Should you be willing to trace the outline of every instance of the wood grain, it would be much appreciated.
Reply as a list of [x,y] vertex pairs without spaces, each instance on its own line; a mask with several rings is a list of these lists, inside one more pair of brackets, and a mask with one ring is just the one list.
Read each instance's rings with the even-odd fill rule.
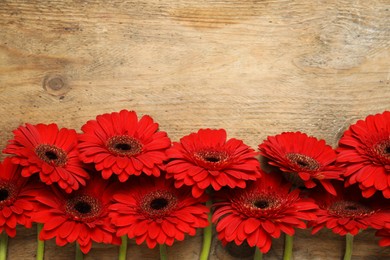
[[[130,109],[153,117],[173,140],[204,127],[225,128],[229,136],[241,139],[255,148],[268,135],[299,130],[326,140],[330,144],[335,146],[342,132],[352,123],[368,115],[390,109],[390,2],[386,0],[359,1],[355,0],[302,0],[298,1],[284,0],[187,0],[165,1],[152,0],[114,1],[84,0],[80,1],[10,1],[2,0],[0,4],[0,139],[3,148],[12,135],[11,130],[26,122],[35,123],[57,122],[60,126],[78,129],[88,120],[102,113]],[[295,259],[341,259],[343,243],[339,237],[327,231],[311,237],[307,231],[299,231],[295,243]],[[372,231],[360,234],[356,242],[354,259],[383,259],[390,256],[390,251],[379,247]],[[35,252],[35,231],[20,229],[17,237],[10,241],[10,259],[33,259]],[[175,245],[168,250],[172,259],[197,259],[201,243],[201,234]],[[46,259],[70,259],[73,255],[73,247],[58,248],[53,242],[47,242]],[[96,245],[86,259],[115,259],[117,249],[111,246]],[[158,251],[129,244],[132,259],[157,259]],[[212,259],[236,259],[214,239]],[[266,259],[280,259],[282,240],[276,242]],[[239,250],[229,246],[231,252]]]

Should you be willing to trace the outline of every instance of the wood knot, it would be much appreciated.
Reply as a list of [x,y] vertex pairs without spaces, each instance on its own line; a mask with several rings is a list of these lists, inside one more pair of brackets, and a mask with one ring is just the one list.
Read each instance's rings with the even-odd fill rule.
[[43,87],[45,91],[54,96],[62,96],[69,91],[70,88],[67,82],[66,78],[63,77],[59,75],[49,75],[44,78],[43,83]]
[[233,242],[234,243],[228,243],[226,246],[226,250],[228,253],[230,255],[236,258],[240,258],[243,259],[248,258],[253,259],[253,257],[255,249],[252,247],[251,247],[245,242],[239,246],[237,245]]

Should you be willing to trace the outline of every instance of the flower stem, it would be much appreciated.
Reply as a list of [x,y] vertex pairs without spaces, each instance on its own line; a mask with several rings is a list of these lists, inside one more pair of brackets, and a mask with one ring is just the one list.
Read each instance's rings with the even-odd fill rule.
[[347,232],[346,239],[346,244],[344,258],[342,259],[347,260],[351,260],[353,247],[353,242],[354,236],[352,234],[348,233]]
[[45,245],[44,241],[39,239],[39,235],[43,227],[43,224],[39,223],[37,225],[37,247],[36,260],[43,260],[44,258],[44,249]]
[[160,260],[168,260],[167,249],[165,244],[160,244],[159,246],[160,256]]
[[0,260],[6,260],[7,258],[7,252],[8,240],[8,236],[4,229],[3,231],[0,235]]
[[75,260],[83,260],[84,255],[81,250],[80,247],[79,243],[76,242],[75,253]]
[[[209,255],[211,246],[212,238],[212,230],[211,215],[212,217],[211,208],[208,216],[209,225],[203,229],[203,242],[202,249],[199,260],[208,260]],[[212,201],[210,200],[206,202],[206,206],[210,208],[212,204]]]
[[285,242],[284,253],[283,260],[291,260],[292,256],[293,246],[293,238],[295,237],[286,234],[285,237]]
[[258,247],[255,247],[255,252],[253,260],[262,260],[263,253],[262,253]]
[[119,249],[119,255],[118,260],[126,260],[127,252],[127,235],[125,235],[121,237],[122,241],[122,242]]

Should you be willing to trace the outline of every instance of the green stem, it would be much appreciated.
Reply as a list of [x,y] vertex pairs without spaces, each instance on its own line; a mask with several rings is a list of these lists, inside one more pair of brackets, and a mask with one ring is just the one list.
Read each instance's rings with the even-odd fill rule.
[[44,241],[39,239],[39,235],[43,227],[43,224],[39,223],[37,225],[37,247],[36,260],[43,260],[44,258],[44,249],[45,245]]
[[349,233],[347,233],[346,238],[346,245],[345,249],[344,260],[351,260],[353,247],[353,242],[354,236]]
[[160,260],[168,260],[167,249],[165,244],[160,244],[159,246],[160,256]]
[[291,260],[292,256],[293,246],[293,238],[295,237],[286,234],[285,237],[285,242],[284,253],[283,260]]
[[76,242],[75,251],[75,260],[83,260],[84,256],[84,255],[81,250],[80,247],[79,243]]
[[7,252],[8,240],[8,236],[4,229],[3,231],[0,235],[0,260],[6,260],[7,258]]
[[255,252],[253,260],[262,260],[263,253],[262,253],[258,247],[255,247]]
[[210,200],[206,202],[206,206],[210,208],[210,211],[208,217],[209,225],[203,229],[203,242],[202,249],[199,260],[208,260],[208,258],[210,251],[212,239],[212,230],[211,215],[212,217],[211,209],[212,201]]
[[122,242],[119,249],[119,255],[118,260],[126,260],[127,256],[127,241],[128,243],[127,235],[125,235],[121,237],[122,241]]

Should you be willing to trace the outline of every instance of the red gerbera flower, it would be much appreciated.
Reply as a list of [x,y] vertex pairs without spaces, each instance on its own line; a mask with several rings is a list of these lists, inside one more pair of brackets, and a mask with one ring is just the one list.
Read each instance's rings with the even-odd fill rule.
[[341,170],[333,165],[336,159],[336,154],[332,147],[326,144],[324,140],[319,140],[314,137],[308,137],[305,133],[297,132],[285,132],[275,136],[269,136],[259,147],[261,154],[270,159],[269,164],[278,167],[281,171],[285,172],[288,179],[293,179],[298,176],[306,188],[312,188],[316,186],[318,181],[331,194],[336,195],[334,188],[329,179],[336,179],[340,180]]
[[127,180],[130,175],[139,175],[143,172],[147,175],[160,176],[160,170],[166,157],[165,150],[172,144],[164,131],[158,131],[158,124],[154,122],[150,116],[143,116],[139,121],[136,113],[132,111],[123,110],[118,113],[116,112],[109,114],[98,115],[95,120],[88,121],[82,128],[84,134],[80,134],[80,142],[79,147],[81,160],[86,163],[94,163],[97,170],[102,172],[103,179],[108,179],[113,173],[117,175],[122,183]]
[[10,237],[14,237],[16,234],[16,225],[19,224],[31,229],[32,224],[31,217],[34,210],[36,202],[35,203],[34,192],[40,189],[39,185],[32,184],[28,179],[21,176],[21,169],[19,166],[12,163],[10,158],[6,158],[0,165],[0,233],[5,231]]
[[173,145],[167,152],[168,156],[171,160],[167,164],[166,169],[167,173],[166,178],[174,178],[176,187],[180,187],[184,185],[192,186],[192,192],[193,196],[198,197],[202,195],[205,189],[211,185],[214,190],[219,190],[224,186],[245,188],[247,180],[255,180],[261,177],[259,161],[255,158],[256,152],[240,140],[232,138],[226,141],[226,131],[223,129],[218,130],[206,129],[200,129],[197,133],[193,133],[180,139],[180,143],[176,142]]
[[110,221],[108,214],[108,209],[112,195],[112,191],[109,187],[109,182],[95,176],[88,182],[86,186],[71,194],[66,194],[55,188],[37,193],[36,198],[40,204],[37,211],[33,216],[33,220],[43,224],[43,228],[38,238],[42,240],[47,240],[55,237],[57,245],[62,246],[76,241],[80,246],[81,251],[86,254],[90,251],[93,241],[100,243],[113,244],[119,245],[122,241],[115,234],[115,230]]
[[370,115],[364,120],[360,120],[346,131],[339,141],[337,161],[340,165],[346,167],[344,176],[348,178],[346,181],[348,185],[358,183],[364,197],[371,197],[377,191],[381,191],[386,198],[390,198],[390,112],[387,111],[382,114]]
[[202,228],[208,225],[208,214],[209,209],[203,204],[208,198],[202,195],[199,199],[192,198],[190,190],[174,188],[172,182],[161,178],[155,179],[141,179],[129,188],[123,189],[114,195],[114,203],[110,208],[110,215],[112,222],[117,228],[117,236],[122,236],[127,234],[129,238],[135,238],[137,244],[142,244],[145,240],[148,248],[153,248],[158,244],[165,244],[171,246],[175,240],[183,240],[186,234],[194,236],[196,232],[196,228]]
[[83,170],[81,162],[78,157],[77,144],[78,143],[76,130],[63,128],[59,130],[57,124],[48,124],[50,125],[40,124],[35,125],[28,124],[21,126],[13,131],[14,135],[14,139],[10,140],[6,148],[3,152],[15,155],[12,159],[13,163],[23,166],[21,174],[25,177],[28,177],[35,173],[39,173],[41,181],[49,185],[56,183],[64,190],[69,193],[80,188],[80,184],[85,185],[86,181],[89,177],[88,173]]
[[271,246],[272,238],[279,238],[282,232],[292,236],[295,232],[294,228],[306,228],[306,224],[301,220],[312,220],[316,218],[315,211],[318,207],[311,199],[301,198],[299,189],[289,192],[292,184],[282,182],[281,176],[274,174],[264,174],[261,180],[260,179],[244,190],[226,190],[221,193],[220,197],[221,201],[217,202],[213,205],[216,208],[211,220],[216,223],[216,230],[219,238],[223,244],[233,241],[238,245],[242,244],[245,240],[251,247],[256,246],[264,253],[268,252]]
[[390,246],[390,224],[389,224],[386,226],[388,227],[377,231],[375,235],[381,238],[379,242],[379,245],[383,247]]
[[386,222],[390,221],[390,212],[383,207],[383,202],[381,198],[379,198],[368,200],[362,197],[358,188],[354,186],[346,189],[341,187],[341,184],[337,189],[337,196],[333,196],[325,192],[316,191],[312,193],[311,197],[314,198],[319,206],[317,213],[318,219],[309,222],[308,226],[313,227],[312,234],[316,233],[321,229],[325,227],[342,236],[346,235],[348,233],[355,235],[361,230],[367,229],[369,227],[376,229],[384,228]]

